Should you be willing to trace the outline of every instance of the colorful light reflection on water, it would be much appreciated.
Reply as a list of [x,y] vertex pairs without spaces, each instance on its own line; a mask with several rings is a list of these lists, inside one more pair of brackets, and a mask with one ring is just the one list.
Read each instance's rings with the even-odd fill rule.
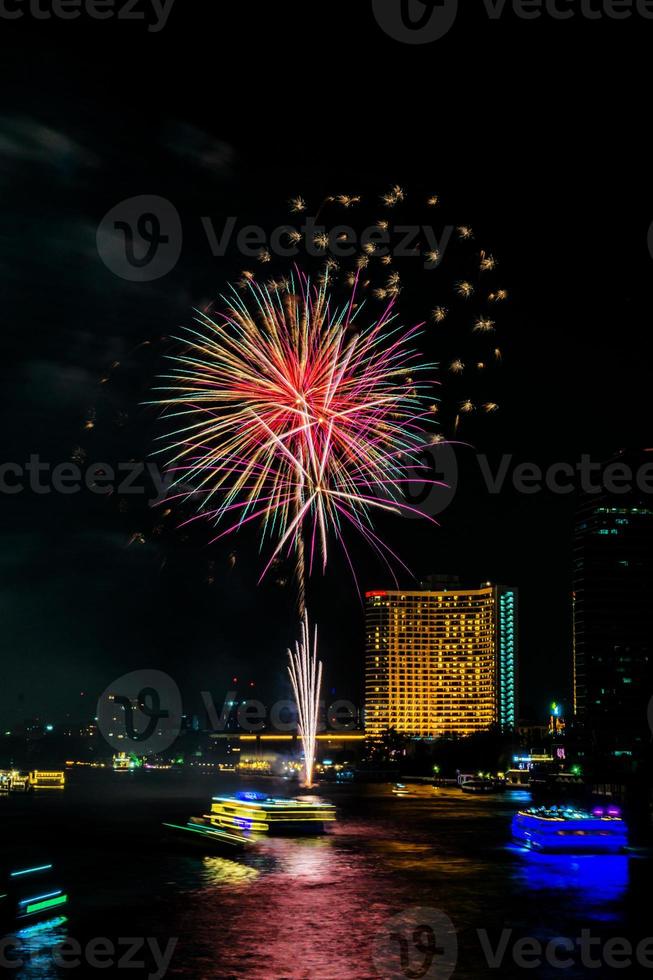
[[573,901],[582,906],[595,917],[607,921],[618,918],[618,904],[624,897],[628,887],[630,858],[626,855],[589,855],[547,854],[537,853],[527,848],[512,846],[512,850],[518,855],[519,861],[514,874],[525,887],[534,891],[571,892]]
[[[525,803],[523,791],[482,799],[451,790],[437,790],[431,798],[397,798],[387,786],[324,787],[320,794],[335,800],[340,818],[322,838],[267,838],[245,853],[223,856],[176,848],[154,830],[163,820],[179,821],[200,812],[214,793],[237,790],[239,784],[213,778],[183,784],[163,774],[147,773],[124,784],[104,775],[91,789],[81,781],[57,799],[12,799],[7,810],[6,834],[29,839],[37,832],[59,867],[66,868],[66,886],[71,896],[71,919],[47,940],[52,945],[69,935],[83,941],[95,936],[179,936],[170,975],[187,980],[234,977],[250,980],[365,980],[379,977],[374,962],[376,938],[398,914],[418,907],[440,910],[453,921],[460,945],[455,980],[512,975],[509,970],[489,971],[479,949],[477,930],[486,929],[495,943],[505,927],[520,936],[577,936],[585,926],[639,939],[650,933],[647,910],[651,863],[647,857],[537,854],[509,845],[512,815]],[[35,954],[17,980],[55,980],[42,936]]]

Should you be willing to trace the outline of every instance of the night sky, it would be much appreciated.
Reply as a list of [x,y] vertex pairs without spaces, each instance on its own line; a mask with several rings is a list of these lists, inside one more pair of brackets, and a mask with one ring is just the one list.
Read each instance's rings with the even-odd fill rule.
[[[0,252],[4,349],[2,359],[2,457],[23,465],[32,453],[55,465],[82,451],[88,463],[147,459],[160,432],[155,410],[142,405],[162,364],[167,337],[251,261],[212,257],[201,234],[200,215],[273,225],[288,218],[287,200],[298,193],[313,202],[332,192],[375,194],[396,182],[419,193],[433,189],[498,259],[510,300],[504,320],[500,413],[465,437],[495,462],[503,451],[529,462],[577,461],[584,452],[600,460],[622,447],[650,446],[651,330],[649,227],[653,219],[649,125],[646,112],[653,22],[523,22],[508,14],[498,23],[466,10],[448,36],[431,45],[404,46],[382,33],[366,0],[354,3],[210,4],[177,0],[167,25],[154,35],[142,23],[8,21],[2,24],[0,178],[3,206]],[[96,697],[119,673],[147,666],[168,670],[178,681],[192,711],[203,688],[221,696],[233,677],[263,698],[287,693],[283,652],[295,633],[292,587],[283,571],[258,588],[261,563],[252,535],[207,548],[205,532],[183,533],[136,497],[23,493],[2,496],[1,610],[4,653],[0,717],[7,724],[35,715],[54,721],[92,717]],[[381,523],[384,535],[417,574],[456,573],[470,584],[493,578],[521,589],[522,710],[539,716],[551,698],[568,702],[571,680],[570,565],[574,496],[487,494],[469,448],[462,450],[460,487],[439,528],[401,519]],[[152,283],[127,282],[113,275],[98,256],[94,235],[108,209],[137,194],[158,194],[175,203],[184,227],[184,248],[175,270]],[[360,703],[363,657],[362,609],[344,564],[335,558],[325,578],[315,577],[308,597],[319,624],[329,689]],[[355,543],[362,588],[392,587],[390,576]],[[428,315],[433,298],[415,294],[409,299],[417,316]]]

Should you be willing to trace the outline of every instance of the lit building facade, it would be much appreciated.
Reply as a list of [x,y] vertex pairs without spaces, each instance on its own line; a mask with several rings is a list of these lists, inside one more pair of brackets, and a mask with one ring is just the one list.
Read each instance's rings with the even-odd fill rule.
[[368,735],[378,735],[389,729],[412,736],[435,737],[450,734],[467,735],[486,730],[495,724],[514,728],[517,719],[518,597],[516,589],[492,584],[474,590],[452,584],[437,590],[368,592],[366,596],[366,641],[365,730]]
[[630,749],[650,744],[650,734],[647,721],[647,706],[653,690],[653,631],[651,623],[653,604],[653,504],[642,495],[604,495],[587,501],[578,510],[575,527],[573,583],[574,637],[574,711],[591,741],[608,749]]

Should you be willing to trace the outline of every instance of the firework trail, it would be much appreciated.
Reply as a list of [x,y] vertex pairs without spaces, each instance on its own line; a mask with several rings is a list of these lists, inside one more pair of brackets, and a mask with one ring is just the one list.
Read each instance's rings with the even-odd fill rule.
[[288,650],[289,664],[288,669],[298,709],[298,727],[304,752],[305,783],[309,788],[312,784],[318,724],[319,701],[322,673],[322,662],[317,661],[317,627],[314,628],[312,644],[309,626],[308,615],[304,613],[301,626],[301,639],[295,644],[295,651]]

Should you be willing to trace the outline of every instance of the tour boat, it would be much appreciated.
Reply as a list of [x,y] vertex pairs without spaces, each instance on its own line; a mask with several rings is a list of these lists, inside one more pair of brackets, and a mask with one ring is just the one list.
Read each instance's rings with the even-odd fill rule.
[[243,832],[257,834],[319,834],[325,831],[325,824],[336,820],[334,805],[312,797],[298,798],[273,797],[254,791],[243,791],[229,796],[216,796],[212,798],[211,812],[205,816],[211,826],[232,832]]
[[464,780],[460,785],[461,790],[466,793],[471,793],[478,794],[502,792],[505,788],[505,783],[499,780],[482,777]]
[[312,798],[297,799],[271,797],[263,793],[251,791],[244,791],[228,796],[217,796],[212,799],[210,812],[199,817],[191,817],[185,825],[169,823],[162,825],[169,831],[191,843],[216,849],[232,850],[241,848],[268,834],[295,834],[299,835],[318,834],[324,832],[326,823],[335,820],[335,809],[331,804]]
[[543,852],[593,853],[619,853],[627,846],[627,827],[618,807],[610,805],[604,807],[598,806],[589,811],[570,806],[533,807],[518,812],[513,819],[512,832],[515,840],[533,850]]
[[29,786],[34,789],[63,789],[65,785],[65,773],[62,771],[54,771],[34,770],[29,773]]

